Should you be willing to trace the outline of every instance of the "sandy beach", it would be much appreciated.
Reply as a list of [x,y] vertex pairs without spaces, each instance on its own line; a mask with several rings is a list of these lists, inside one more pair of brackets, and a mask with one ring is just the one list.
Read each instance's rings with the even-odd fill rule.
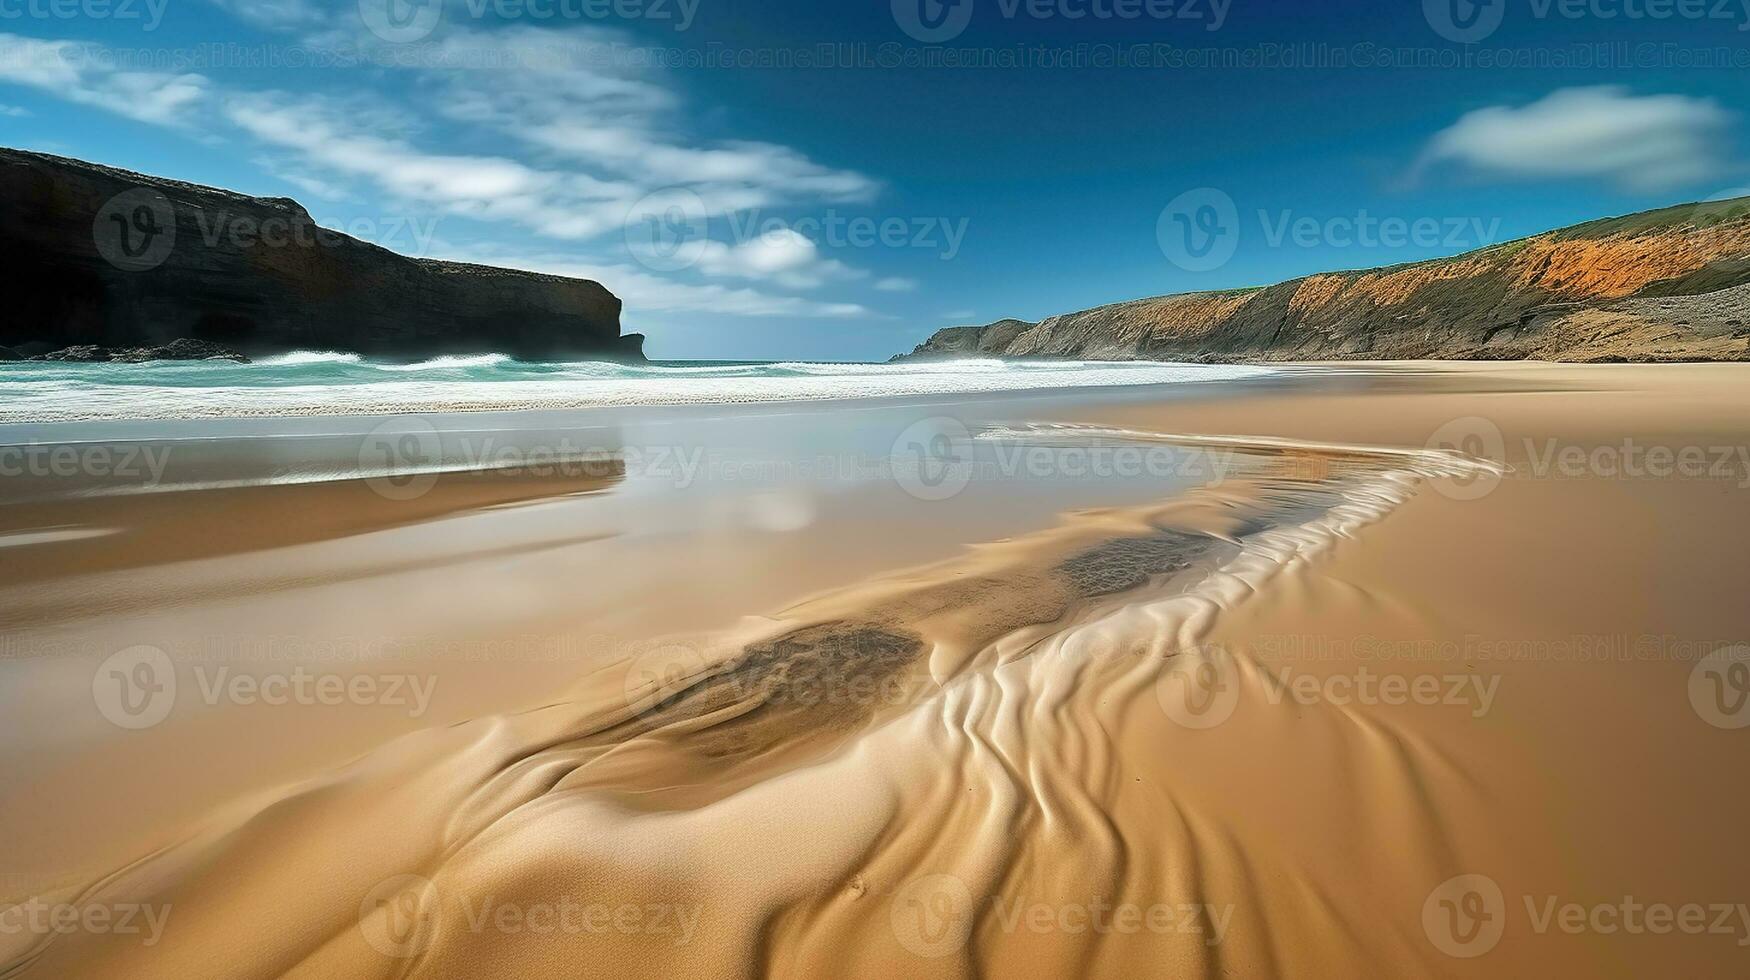
[[[1750,952],[1750,851],[1735,839],[1750,813],[1741,774],[1750,730],[1750,519],[1750,375],[1742,365],[1394,364],[1301,366],[1223,383],[767,404],[289,420],[264,439],[258,422],[69,423],[14,431],[0,513],[0,772],[0,977],[336,977],[1734,976]],[[73,446],[63,472],[46,446]]]

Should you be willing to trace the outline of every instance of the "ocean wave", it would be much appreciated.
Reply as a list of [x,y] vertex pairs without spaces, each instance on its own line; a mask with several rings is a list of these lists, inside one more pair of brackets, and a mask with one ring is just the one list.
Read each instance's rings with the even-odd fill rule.
[[512,362],[512,358],[508,355],[500,353],[487,353],[475,355],[448,355],[410,364],[374,364],[379,370],[398,372],[411,372],[437,370],[447,370],[486,367],[494,367]]
[[73,365],[44,378],[31,372],[0,376],[0,423],[112,420],[411,414],[665,405],[760,403],[988,394],[997,392],[1231,381],[1273,374],[1270,368],[1144,362],[1020,364],[994,361],[933,362],[928,364],[823,364],[625,365],[602,362],[517,363],[501,353],[461,357],[443,357],[407,366],[332,360],[255,365],[203,362],[178,370],[141,372],[138,365]]
[[288,367],[318,364],[359,364],[364,360],[360,354],[328,351],[305,351],[301,350],[256,361],[256,365],[266,367]]

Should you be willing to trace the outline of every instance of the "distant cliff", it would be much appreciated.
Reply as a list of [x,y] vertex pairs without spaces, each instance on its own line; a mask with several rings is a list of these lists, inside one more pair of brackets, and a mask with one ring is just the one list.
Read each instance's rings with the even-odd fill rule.
[[499,352],[530,360],[575,356],[641,358],[639,335],[621,337],[619,300],[596,282],[481,266],[405,257],[340,233],[317,227],[303,207],[289,198],[263,199],[32,152],[0,149],[0,257],[11,285],[0,323],[0,346],[39,351],[76,345],[149,348],[187,337],[256,356],[297,349],[339,350],[384,357],[416,358],[448,353]]
[[1366,359],[1532,359],[1578,361],[1750,360],[1750,197],[1599,220],[1450,258],[1377,269],[1319,274],[1263,288],[1173,295],[1106,306],[1031,323],[1009,319],[985,326],[944,328],[915,350],[910,357],[988,356],[1213,362]]

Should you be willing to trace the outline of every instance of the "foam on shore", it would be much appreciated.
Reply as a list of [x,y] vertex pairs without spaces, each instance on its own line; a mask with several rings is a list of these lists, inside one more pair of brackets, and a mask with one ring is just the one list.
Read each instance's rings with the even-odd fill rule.
[[752,403],[925,396],[1227,381],[1271,374],[1265,368],[1154,363],[1004,362],[987,360],[891,364],[615,364],[599,362],[520,363],[498,354],[440,358],[415,364],[380,364],[345,355],[303,352],[250,364],[222,362],[164,362],[140,365],[31,363],[5,365],[0,371],[0,424],[133,419],[191,419],[493,411],[663,405]]

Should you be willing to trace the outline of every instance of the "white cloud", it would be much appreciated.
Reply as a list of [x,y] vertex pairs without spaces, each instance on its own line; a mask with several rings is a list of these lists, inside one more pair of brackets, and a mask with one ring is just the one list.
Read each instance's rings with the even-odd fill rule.
[[697,284],[677,282],[630,265],[594,263],[574,256],[518,253],[491,249],[450,250],[440,257],[460,261],[502,266],[556,275],[590,279],[603,283],[622,299],[627,309],[639,313],[704,313],[737,316],[761,316],[838,319],[875,316],[871,310],[854,303],[818,302],[797,297],[773,295],[751,287],[733,287],[713,283]]
[[[750,139],[726,139],[702,144],[680,113],[681,101],[661,84],[660,74],[625,66],[624,52],[636,49],[635,41],[614,31],[591,26],[560,32],[525,27],[491,32],[449,28],[422,72],[435,89],[441,91],[440,110],[450,118],[493,128],[535,150],[621,179],[636,180],[647,187],[686,186],[700,195],[715,214],[803,200],[864,201],[874,197],[879,184],[867,176],[818,164],[793,148]],[[480,85],[481,68],[492,68],[491,84]]]
[[355,197],[344,188],[334,183],[302,173],[283,169],[278,162],[270,159],[256,159],[256,163],[264,172],[293,185],[313,196],[328,201],[352,201]]
[[[198,139],[238,139],[261,170],[328,200],[386,200],[396,207],[456,215],[500,225],[451,250],[474,253],[469,259],[601,280],[634,310],[749,316],[836,318],[875,316],[867,307],[780,294],[868,276],[827,256],[802,234],[783,231],[735,244],[710,241],[686,281],[670,280],[632,263],[543,253],[507,243],[528,233],[570,241],[596,239],[617,251],[624,222],[636,203],[654,190],[679,184],[698,194],[713,218],[759,208],[868,198],[879,186],[861,174],[817,164],[793,148],[748,139],[696,140],[674,94],[649,70],[600,62],[575,39],[605,36],[594,28],[552,32],[522,27],[488,32],[450,28],[408,65],[391,60],[413,85],[376,87],[376,93],[407,91],[401,102],[382,94],[249,91],[218,86],[199,75],[114,70],[117,58],[99,46],[0,35],[0,82],[13,82],[145,122],[185,129],[199,120]],[[370,46],[354,18],[296,0],[251,9],[240,0],[214,0],[218,5],[262,26],[328,42]],[[746,280],[746,285],[694,281],[695,277]]]
[[886,292],[912,292],[918,288],[918,283],[914,280],[902,277],[887,277],[877,281],[872,285],[875,290]]
[[854,279],[865,275],[835,260],[823,257],[813,241],[792,229],[775,229],[747,241],[732,245],[715,241],[707,242],[698,262],[698,269],[707,276],[740,278],[773,282],[791,289],[813,289],[830,280]]
[[555,238],[588,238],[618,228],[637,193],[630,185],[608,183],[580,174],[537,170],[515,160],[501,157],[443,154],[422,151],[407,142],[360,131],[348,107],[323,98],[266,94],[231,97],[224,107],[226,118],[259,140],[297,153],[308,163],[353,178],[364,178],[401,201],[435,207],[450,213],[486,220],[510,221]]
[[34,88],[68,101],[93,106],[135,120],[162,125],[187,124],[190,111],[209,94],[209,81],[199,74],[119,70],[109,66],[113,63],[99,46],[63,40],[47,41],[0,33],[0,81]]
[[1486,174],[1510,177],[1555,178],[1588,177],[1607,179],[1632,190],[1655,191],[1707,179],[1722,170],[1722,137],[1733,116],[1711,100],[1675,95],[1636,96],[1616,85],[1562,89],[1524,107],[1496,106],[1472,111],[1432,139],[1416,169],[1418,173],[1438,164],[1452,163]]

